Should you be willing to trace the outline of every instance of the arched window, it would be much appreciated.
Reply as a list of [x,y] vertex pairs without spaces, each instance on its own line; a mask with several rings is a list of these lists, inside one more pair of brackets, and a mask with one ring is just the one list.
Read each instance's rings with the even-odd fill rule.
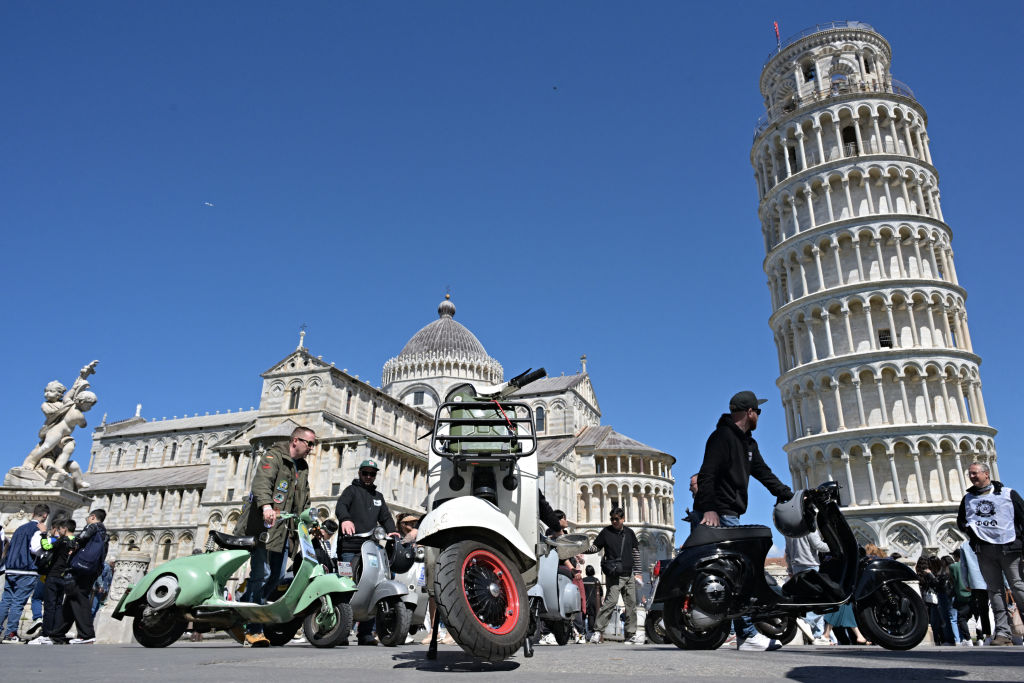
[[301,387],[295,386],[290,389],[290,395],[288,409],[293,410],[298,409],[299,405],[299,401],[301,393]]
[[171,539],[168,538],[163,541],[162,546],[163,547],[162,554],[162,559],[166,560],[170,559]]
[[196,460],[201,459],[204,445],[204,440],[199,438],[197,445],[196,456]]
[[538,407],[535,412],[536,426],[537,431],[540,432],[545,431],[546,427],[546,413],[544,407]]
[[177,442],[173,442],[175,443],[172,443],[171,452],[169,458],[170,462],[174,460],[177,452],[178,446]]
[[143,452],[141,458],[141,462],[144,463],[147,461],[149,450],[149,446],[145,445],[143,449]]

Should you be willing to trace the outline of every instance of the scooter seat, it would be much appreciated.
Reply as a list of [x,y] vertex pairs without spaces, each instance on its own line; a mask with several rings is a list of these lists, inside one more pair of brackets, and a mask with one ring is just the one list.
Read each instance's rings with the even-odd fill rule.
[[713,544],[729,541],[751,540],[758,539],[772,539],[772,533],[769,527],[762,525],[746,525],[727,527],[715,527],[704,525],[698,525],[692,531],[683,544],[683,548]]
[[221,548],[226,549],[251,550],[256,546],[256,538],[251,536],[235,536],[216,531],[210,531],[211,535],[215,543]]

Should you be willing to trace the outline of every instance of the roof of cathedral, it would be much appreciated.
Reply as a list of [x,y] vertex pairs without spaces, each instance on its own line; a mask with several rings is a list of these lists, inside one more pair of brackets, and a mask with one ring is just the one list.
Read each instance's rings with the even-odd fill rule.
[[563,455],[574,447],[578,441],[578,437],[568,436],[563,437],[547,438],[540,438],[538,443],[537,452],[538,461],[544,463],[555,462]]
[[587,377],[586,373],[564,376],[548,377],[532,382],[516,392],[513,396],[521,396],[536,395],[548,393],[560,393],[573,388],[581,382]]
[[104,431],[105,436],[116,435],[117,437],[139,435],[155,432],[199,430],[230,427],[255,419],[259,415],[259,410],[250,410],[209,415],[177,418],[170,420],[154,420],[134,423],[123,429],[108,426]]
[[89,494],[101,491],[121,489],[160,488],[171,488],[179,486],[191,486],[206,485],[209,473],[209,463],[202,464],[153,468],[135,469],[127,471],[98,473],[87,473],[87,480],[90,485]]
[[438,307],[438,319],[420,329],[406,344],[397,358],[401,361],[404,357],[425,354],[451,355],[470,359],[489,359],[487,352],[477,337],[464,326],[454,320],[455,308],[448,294],[445,298]]
[[537,450],[538,461],[544,463],[555,462],[566,453],[575,448],[582,447],[595,451],[612,451],[622,453],[668,455],[664,451],[648,446],[615,431],[609,426],[588,426],[578,436],[567,436],[548,438],[540,437]]

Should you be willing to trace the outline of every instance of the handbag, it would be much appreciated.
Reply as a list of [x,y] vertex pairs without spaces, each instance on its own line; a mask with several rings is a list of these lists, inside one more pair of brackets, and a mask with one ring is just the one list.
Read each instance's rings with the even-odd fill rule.
[[617,577],[625,575],[622,555],[624,551],[625,533],[623,530],[620,545],[620,552],[618,558],[613,560],[608,558],[606,552],[601,561],[601,568],[603,573],[607,576],[613,576]]
[[924,592],[923,597],[926,604],[938,605],[938,601],[937,596],[935,592],[929,589]]

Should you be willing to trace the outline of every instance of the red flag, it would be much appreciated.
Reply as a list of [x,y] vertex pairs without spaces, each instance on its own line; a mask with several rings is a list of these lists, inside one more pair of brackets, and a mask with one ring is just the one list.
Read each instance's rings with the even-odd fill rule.
[[780,43],[780,39],[779,26],[777,21],[774,21],[774,29],[777,40],[777,43],[781,44]]

